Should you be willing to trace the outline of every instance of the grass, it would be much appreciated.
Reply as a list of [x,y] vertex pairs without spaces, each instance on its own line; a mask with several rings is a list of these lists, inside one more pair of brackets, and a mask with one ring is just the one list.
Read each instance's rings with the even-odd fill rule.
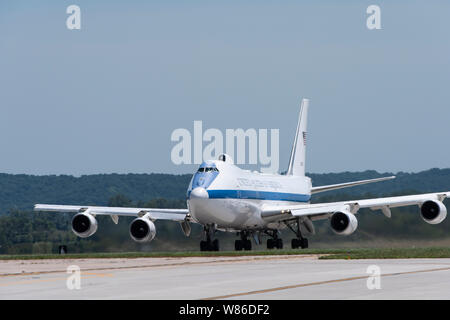
[[89,253],[67,254],[63,255],[55,254],[34,254],[0,255],[0,260],[11,260],[48,259],[73,259],[96,258],[140,258],[163,257],[205,257],[238,256],[252,256],[275,255],[288,255],[311,254],[317,254],[333,252],[334,253],[345,253],[345,250],[335,249],[328,250],[320,249],[292,250],[290,249],[285,249],[281,250],[248,251],[227,251],[211,252],[189,251],[185,251],[175,252],[171,251],[165,252],[134,252],[112,253]]
[[0,260],[64,259],[117,258],[141,258],[164,257],[205,257],[250,256],[279,255],[296,255],[315,254],[320,256],[319,259],[388,259],[427,258],[450,258],[450,248],[446,247],[430,247],[428,248],[365,248],[343,249],[317,249],[295,250],[288,249],[280,250],[246,251],[242,251],[238,252],[234,251],[208,252],[189,251],[185,252],[135,252],[113,253],[86,253],[61,255],[55,254],[40,254],[18,255],[0,255]]
[[321,256],[320,259],[399,259],[422,258],[450,258],[450,248],[446,247],[431,247],[427,248],[381,248],[359,249],[350,249],[345,252],[336,252],[330,255]]

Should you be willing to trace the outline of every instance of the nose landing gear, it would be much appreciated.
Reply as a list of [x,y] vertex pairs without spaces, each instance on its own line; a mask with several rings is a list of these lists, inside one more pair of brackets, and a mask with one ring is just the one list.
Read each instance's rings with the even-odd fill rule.
[[219,251],[219,240],[217,239],[212,240],[213,235],[214,237],[215,231],[215,226],[204,226],[203,234],[202,236],[205,240],[200,241],[200,251]]

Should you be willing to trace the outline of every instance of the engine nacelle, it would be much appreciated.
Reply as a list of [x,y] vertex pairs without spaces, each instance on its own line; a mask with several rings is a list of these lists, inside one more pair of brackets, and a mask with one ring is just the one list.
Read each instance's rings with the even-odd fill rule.
[[440,223],[446,218],[447,214],[447,209],[441,201],[431,200],[430,200],[423,202],[420,208],[421,215],[425,222],[429,223],[430,224],[438,224]]
[[346,211],[342,211],[344,212],[335,212],[331,217],[330,221],[332,230],[337,234],[340,235],[350,235],[357,229],[358,223],[357,219],[353,213]]
[[130,235],[133,240],[137,242],[147,242],[152,241],[156,234],[156,228],[153,222],[149,219],[144,216],[145,217],[138,218],[132,221],[130,225]]
[[97,230],[98,225],[96,220],[95,217],[87,212],[83,212],[75,215],[72,219],[72,231],[78,236],[82,238],[85,238],[93,235]]

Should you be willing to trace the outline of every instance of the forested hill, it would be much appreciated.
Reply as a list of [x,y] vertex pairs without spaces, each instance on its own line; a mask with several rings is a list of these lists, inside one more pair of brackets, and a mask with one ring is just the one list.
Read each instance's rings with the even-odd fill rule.
[[[181,175],[159,174],[110,174],[88,175],[77,177],[65,175],[53,175],[43,176],[0,174],[0,213],[4,213],[12,209],[30,210],[35,203],[69,204],[107,205],[110,198],[118,194],[124,195],[133,202],[146,201],[157,198],[174,199],[184,199],[187,187],[191,178],[191,174]],[[346,189],[344,194],[352,196],[360,196],[368,193],[376,195],[382,195],[407,192],[433,192],[450,190],[450,169],[432,169],[416,173],[397,173],[397,179],[384,182]],[[393,175],[393,173],[385,173],[381,174],[375,171],[366,171],[362,172],[350,172],[319,174],[309,174],[315,186],[346,182],[351,181]],[[333,195],[332,191],[322,195]],[[339,190],[333,193],[343,192]]]
[[109,174],[87,175],[79,177],[64,175],[50,175],[44,176],[0,174],[0,213],[11,209],[30,210],[37,203],[66,204],[107,205],[110,198],[118,194],[124,195],[135,202],[148,200],[156,198],[177,199],[184,199],[188,185],[192,175],[148,174]]
[[357,196],[368,193],[376,195],[380,195],[409,192],[418,192],[423,193],[427,192],[450,191],[450,168],[444,169],[438,169],[436,168],[416,173],[407,173],[403,172],[393,173],[385,173],[381,174],[375,171],[353,172],[332,173],[322,174],[312,174],[308,175],[312,180],[313,186],[316,186],[353,181],[376,178],[382,176],[390,176],[395,175],[396,179],[383,182],[365,185],[323,193],[323,195],[330,195],[333,193],[345,193],[349,195]]

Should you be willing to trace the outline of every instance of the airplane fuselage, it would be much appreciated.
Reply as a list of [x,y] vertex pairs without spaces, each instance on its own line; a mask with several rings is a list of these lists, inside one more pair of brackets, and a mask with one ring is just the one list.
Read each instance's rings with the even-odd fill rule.
[[311,180],[304,176],[291,176],[271,174],[264,174],[241,169],[233,164],[231,160],[224,161],[220,160],[205,161],[193,177],[187,191],[189,213],[194,220],[203,225],[215,225],[217,229],[229,231],[266,229],[271,228],[281,228],[280,224],[270,224],[261,217],[261,210],[265,205],[280,206],[305,203],[309,203],[311,196]]

